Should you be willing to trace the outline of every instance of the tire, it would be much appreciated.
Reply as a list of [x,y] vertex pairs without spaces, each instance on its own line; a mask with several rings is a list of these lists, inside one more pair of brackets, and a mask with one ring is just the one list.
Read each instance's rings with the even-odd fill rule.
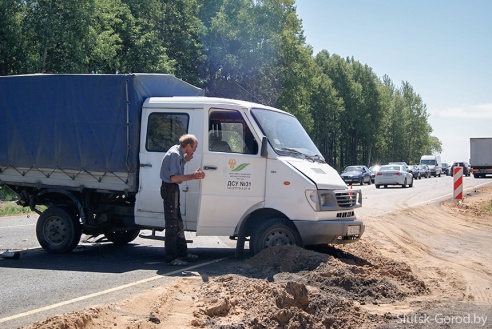
[[407,183],[407,179],[405,177],[404,183],[400,186],[402,186],[402,188],[406,188]]
[[372,182],[371,177],[369,177],[367,185],[371,185]]
[[126,230],[109,230],[104,233],[105,237],[114,244],[117,245],[125,245],[134,240],[139,236],[140,230],[138,229],[128,229]]
[[302,246],[302,240],[297,230],[292,222],[284,218],[269,218],[259,223],[253,230],[251,234],[250,245],[250,250],[253,256],[265,249],[276,246],[293,245]]
[[364,179],[362,176],[359,182],[359,183],[362,187],[364,184]]
[[413,187],[413,179],[412,177],[410,184],[408,184],[408,187],[411,188]]
[[65,253],[70,253],[78,244],[80,240],[82,232],[82,227],[77,217],[66,208],[52,207],[43,212],[38,219],[36,226],[36,233],[38,241],[44,250],[50,253],[58,254]]
[[379,186],[381,185],[377,184],[374,186],[378,189],[381,187]]

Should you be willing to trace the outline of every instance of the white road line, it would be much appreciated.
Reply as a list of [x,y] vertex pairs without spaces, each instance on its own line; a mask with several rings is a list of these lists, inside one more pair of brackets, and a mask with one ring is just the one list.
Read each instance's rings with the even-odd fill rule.
[[[4,318],[0,318],[0,323],[2,323],[34,314],[49,310],[66,305],[77,302],[96,297],[107,294],[141,284],[153,281],[158,279],[162,279],[165,275],[158,275],[145,279],[109,289],[102,291],[90,294],[69,300],[47,306],[18,314]],[[204,263],[186,267],[181,267],[178,269],[164,274],[166,275],[173,275],[185,271],[190,270],[201,267],[228,259],[229,257],[219,259],[215,260]]]
[[[453,193],[450,193],[433,199],[428,200],[414,204],[413,204],[409,207],[413,207],[418,206],[427,203],[432,203],[432,202],[453,197]],[[485,185],[487,185],[491,182],[486,182],[484,183],[470,187],[464,189],[464,193],[465,192],[469,190],[478,188]]]
[[24,225],[5,226],[0,226],[0,229],[7,228],[23,227],[28,226],[34,226],[37,224],[26,224]]

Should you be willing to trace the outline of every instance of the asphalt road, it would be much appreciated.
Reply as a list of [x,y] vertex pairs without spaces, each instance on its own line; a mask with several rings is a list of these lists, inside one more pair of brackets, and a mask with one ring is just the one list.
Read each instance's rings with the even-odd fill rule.
[[[193,234],[187,234],[187,238],[194,241],[189,250],[201,256],[200,261],[184,269],[165,265],[163,242],[138,238],[127,246],[117,247],[105,242],[95,243],[94,239],[81,243],[71,254],[57,255],[48,254],[40,248],[35,235],[35,226],[37,215],[31,216],[0,217],[0,254],[9,250],[22,250],[19,260],[8,259],[0,260],[0,328],[18,328],[54,315],[77,310],[94,305],[121,300],[137,292],[169,282],[183,276],[200,275],[205,281],[211,273],[222,274],[224,262],[234,262],[234,249],[235,243],[227,238],[209,237],[197,237]],[[452,198],[453,188],[453,178],[444,176],[433,178],[416,180],[412,188],[391,187],[376,189],[374,184],[361,186],[353,185],[352,189],[361,189],[363,196],[363,207],[356,211],[358,218],[363,219],[381,215],[399,209],[410,207],[416,207],[432,202]],[[464,177],[464,194],[486,184],[492,184],[492,179],[476,179],[472,177]]]

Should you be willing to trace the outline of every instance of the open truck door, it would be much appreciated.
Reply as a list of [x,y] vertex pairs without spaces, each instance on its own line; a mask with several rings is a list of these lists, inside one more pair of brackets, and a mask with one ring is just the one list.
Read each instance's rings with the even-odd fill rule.
[[[202,159],[202,169],[207,176],[202,181],[198,216],[197,235],[216,235],[231,236],[242,217],[257,208],[262,208],[265,198],[265,181],[267,158],[260,155],[261,139],[252,128],[244,109],[231,107],[223,108],[213,107],[208,110],[208,130],[204,132],[203,138],[204,149]],[[237,218],[231,218],[231,214],[236,214]]]
[[[160,168],[163,156],[171,146],[178,144],[179,137],[184,134],[200,132],[201,123],[193,126],[198,111],[194,109],[153,108],[144,107],[142,119],[142,130],[140,144],[140,164],[139,189],[136,197],[135,218],[136,224],[155,228],[165,228],[163,209],[163,203],[160,193],[161,182],[160,175]],[[194,230],[195,225],[190,223],[196,223],[196,211],[189,213],[187,209],[187,203],[198,204],[199,181],[188,181],[179,184],[181,196],[180,201],[181,209],[185,230]],[[185,174],[190,173],[200,166],[201,140],[193,159],[185,165]]]

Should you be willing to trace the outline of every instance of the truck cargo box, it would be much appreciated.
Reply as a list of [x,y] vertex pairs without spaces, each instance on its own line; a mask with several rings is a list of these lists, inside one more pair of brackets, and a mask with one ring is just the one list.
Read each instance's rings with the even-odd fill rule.
[[62,75],[36,74],[30,75],[0,77],[0,184],[51,185],[78,188],[90,188],[116,190],[136,191],[137,183],[141,108],[145,99],[152,96],[168,97],[173,96],[200,96],[204,94],[202,90],[172,76],[159,74],[98,75],[94,74],[80,75]]

